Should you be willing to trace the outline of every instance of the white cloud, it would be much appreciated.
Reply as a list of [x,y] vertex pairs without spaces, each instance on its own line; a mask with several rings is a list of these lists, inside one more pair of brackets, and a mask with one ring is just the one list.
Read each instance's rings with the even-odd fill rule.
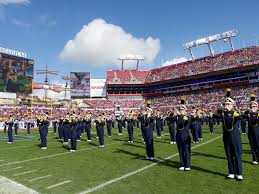
[[30,2],[30,0],[0,0],[0,4],[6,5],[11,4],[29,4]]
[[96,19],[88,24],[83,26],[81,30],[76,35],[73,39],[68,41],[59,55],[60,58],[63,62],[75,64],[85,64],[95,66],[101,66],[113,64],[119,64],[121,63],[117,60],[120,55],[126,55],[130,54],[137,55],[141,55],[145,57],[145,61],[142,63],[152,63],[156,57],[160,49],[160,40],[149,37],[147,39],[134,37],[130,34],[126,32],[119,26],[107,23],[102,19]]
[[31,25],[30,24],[17,19],[18,18],[13,18],[11,21],[14,25],[22,27],[30,27]]
[[184,57],[178,57],[180,58],[175,58],[171,60],[168,60],[164,62],[163,63],[161,66],[166,66],[179,63],[187,61],[188,59]]

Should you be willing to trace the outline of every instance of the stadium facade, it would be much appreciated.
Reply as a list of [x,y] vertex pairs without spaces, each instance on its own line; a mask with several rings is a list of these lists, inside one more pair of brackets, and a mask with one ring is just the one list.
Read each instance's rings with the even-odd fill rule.
[[107,71],[107,95],[108,99],[142,99],[147,97],[151,97],[177,94],[187,92],[191,93],[197,91],[219,89],[230,87],[245,87],[249,85],[257,86],[259,82],[258,72],[259,64],[259,47],[255,46],[250,47],[218,54],[214,56],[210,56],[192,60],[176,64],[149,70],[151,71],[144,71],[130,70],[128,71],[114,70]]

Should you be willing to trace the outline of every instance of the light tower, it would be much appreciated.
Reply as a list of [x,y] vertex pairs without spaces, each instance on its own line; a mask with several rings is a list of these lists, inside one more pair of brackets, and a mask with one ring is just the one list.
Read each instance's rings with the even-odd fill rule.
[[49,88],[48,75],[58,75],[58,71],[53,71],[48,69],[48,65],[46,63],[46,67],[45,70],[36,70],[36,74],[45,74],[45,86],[44,84],[43,88],[45,92],[45,100],[47,104],[47,91],[48,91],[50,87]]
[[208,47],[210,51],[211,56],[215,56],[213,55],[215,54],[211,44],[213,42],[222,40],[226,41],[228,40],[230,44],[231,49],[233,52],[234,48],[233,43],[231,39],[237,35],[237,30],[230,30],[232,31],[223,32],[225,33],[218,34],[203,38],[187,43],[183,44],[184,49],[189,51],[189,52],[191,55],[192,59],[195,59],[195,56],[193,54],[191,49],[194,47],[196,47],[202,45],[208,45]]
[[145,58],[141,55],[134,55],[131,54],[127,55],[122,55],[117,59],[121,61],[121,70],[124,70],[124,61],[134,61],[138,62],[136,64],[136,70],[140,69],[139,68],[139,62],[144,60]]
[[66,81],[65,88],[64,92],[65,90],[65,101],[66,99],[67,91],[71,89],[68,88],[68,81],[71,81],[71,77],[69,76],[62,76],[62,79]]

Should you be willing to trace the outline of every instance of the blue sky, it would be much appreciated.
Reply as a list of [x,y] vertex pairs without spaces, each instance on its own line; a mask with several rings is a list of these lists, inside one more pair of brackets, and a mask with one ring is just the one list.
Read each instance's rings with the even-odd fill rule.
[[[221,0],[216,1],[196,0],[197,1],[177,0],[173,1],[167,0],[132,0],[128,1],[116,0],[32,0],[0,0],[0,46],[26,52],[29,57],[35,60],[35,69],[43,69],[46,62],[52,70],[58,70],[61,76],[50,78],[54,82],[60,82],[60,77],[69,74],[70,71],[90,71],[93,78],[105,78],[107,69],[115,68],[115,66],[108,64],[98,66],[91,64],[83,64],[79,65],[62,61],[59,57],[68,40],[74,39],[75,35],[86,25],[98,18],[103,19],[106,23],[121,27],[127,33],[138,39],[151,37],[160,41],[160,50],[149,64],[142,64],[146,68],[161,66],[161,61],[171,60],[177,57],[181,57],[190,58],[189,54],[182,49],[182,44],[202,37],[215,34],[234,29],[238,30],[238,35],[234,40],[234,44],[236,48],[251,45],[256,43],[256,36],[259,43],[259,1],[255,0],[241,0],[237,1],[231,0],[227,1]],[[194,49],[194,54],[198,56],[203,56],[208,54],[206,46]],[[223,43],[216,43],[213,48],[218,52],[228,50],[229,46]],[[39,82],[44,78],[36,75],[36,81]],[[18,3],[21,1],[25,1],[25,3]]]

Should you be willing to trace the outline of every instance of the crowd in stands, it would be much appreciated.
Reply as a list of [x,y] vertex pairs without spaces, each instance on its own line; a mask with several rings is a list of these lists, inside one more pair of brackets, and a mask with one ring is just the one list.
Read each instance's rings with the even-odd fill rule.
[[110,83],[118,83],[122,84],[133,83],[144,83],[146,79],[146,78],[150,72],[151,71],[133,70],[114,70],[116,71],[109,70],[111,71],[107,71],[107,82]]
[[154,69],[147,71],[112,71],[107,72],[107,84],[114,83],[128,84],[133,83],[142,83],[146,82],[147,83],[160,81],[180,78],[183,77],[201,74],[217,71],[225,70],[239,67],[257,64],[259,63],[259,46],[253,46],[247,48],[231,51],[219,54],[212,56],[205,57],[167,66]]
[[[183,93],[163,96],[151,98],[150,99],[152,102],[153,106],[158,108],[161,107],[174,107],[179,103],[182,98],[186,99],[187,106],[191,107],[194,106],[203,109],[210,109],[215,111],[218,108],[220,108],[225,97],[225,93],[226,93],[224,89],[214,89],[212,90],[202,90],[195,92],[190,93],[190,92]],[[236,102],[236,105],[238,109],[242,109],[247,108],[249,103],[250,95],[252,93],[258,94],[259,88],[259,86],[254,86],[252,85],[248,87],[243,87],[233,88],[232,94],[233,98]]]
[[[185,97],[187,106],[190,112],[192,107],[199,108],[206,111],[210,110],[215,111],[222,106],[225,96],[225,89],[214,89],[212,90],[202,90],[190,93],[183,93],[150,98],[148,100],[152,100],[152,106],[154,110],[160,109],[161,111],[165,113],[178,106],[181,99]],[[126,112],[132,109],[136,111],[140,109],[145,106],[146,100],[89,100],[84,100],[90,107],[86,109],[75,110],[76,114],[83,114],[91,112],[94,115],[105,113],[114,113],[115,106],[118,105]],[[0,106],[0,119],[6,117],[10,115],[16,116],[23,119],[34,119],[38,116],[46,114],[52,115],[52,118],[57,118],[64,117],[73,110],[64,108],[55,108],[50,111],[50,107],[33,107],[31,114],[31,107],[23,106]],[[231,94],[232,98],[236,101],[236,107],[240,110],[244,109],[248,109],[249,105],[250,94],[255,93],[258,97],[259,86],[252,85],[248,87],[241,87],[233,88]]]
[[91,108],[96,109],[104,109],[115,108],[115,106],[121,106],[123,108],[137,108],[141,107],[145,104],[145,100],[84,100],[84,103],[88,104]]
[[248,48],[231,51],[213,56],[214,57],[210,56],[193,60],[188,61],[155,69],[152,69],[149,75],[145,81],[148,82],[160,81],[195,75],[211,72],[225,70],[245,66],[251,65],[259,63],[259,47],[254,46]]

